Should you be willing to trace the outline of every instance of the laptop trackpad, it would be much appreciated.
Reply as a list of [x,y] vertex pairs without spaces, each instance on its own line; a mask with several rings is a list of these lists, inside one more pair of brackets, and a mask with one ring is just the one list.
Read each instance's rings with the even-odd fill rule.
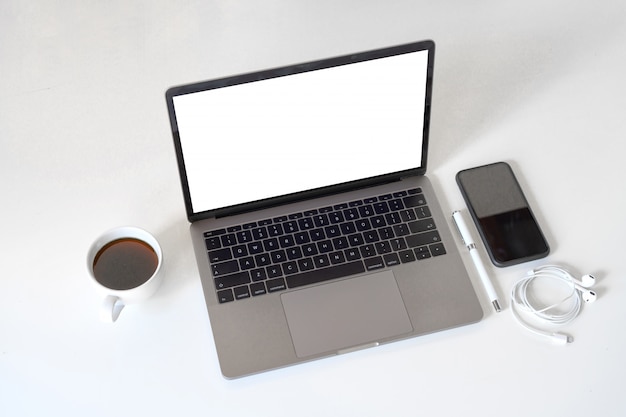
[[303,357],[355,347],[377,342],[383,339],[411,332],[413,329],[392,271],[388,270],[382,272],[292,292],[284,293],[281,297],[297,356]]

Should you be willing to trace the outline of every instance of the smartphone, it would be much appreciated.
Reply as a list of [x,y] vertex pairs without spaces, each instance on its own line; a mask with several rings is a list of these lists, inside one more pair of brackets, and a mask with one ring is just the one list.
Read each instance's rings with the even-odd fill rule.
[[547,256],[550,250],[549,246],[540,228],[524,194],[509,164],[502,162],[481,166],[460,171],[456,176],[456,180],[470,213],[493,264],[499,267],[503,267],[537,259]]

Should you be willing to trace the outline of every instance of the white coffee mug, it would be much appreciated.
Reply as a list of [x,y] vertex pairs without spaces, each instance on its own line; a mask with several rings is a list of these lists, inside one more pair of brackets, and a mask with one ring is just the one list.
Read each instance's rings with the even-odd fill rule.
[[104,322],[115,322],[126,304],[139,302],[148,298],[154,294],[160,285],[162,280],[161,268],[163,260],[161,248],[157,240],[148,232],[136,227],[127,226],[110,230],[99,237],[90,247],[87,258],[87,266],[92,281],[105,298],[99,315]]

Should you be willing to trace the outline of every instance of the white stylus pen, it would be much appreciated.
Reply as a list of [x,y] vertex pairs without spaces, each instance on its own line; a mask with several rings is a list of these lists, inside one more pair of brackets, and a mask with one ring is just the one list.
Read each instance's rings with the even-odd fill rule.
[[463,217],[460,211],[454,211],[452,215],[454,223],[455,223],[464,243],[468,249],[475,267],[490,300],[496,312],[500,312],[501,309],[496,292],[479,255],[478,251]]

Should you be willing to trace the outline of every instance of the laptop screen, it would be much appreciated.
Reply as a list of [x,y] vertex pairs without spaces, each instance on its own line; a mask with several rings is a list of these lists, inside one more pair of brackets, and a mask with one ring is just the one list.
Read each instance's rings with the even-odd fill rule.
[[427,135],[433,46],[431,41],[255,73],[170,89],[167,94],[189,216],[260,201],[328,187],[426,167],[425,143]]

